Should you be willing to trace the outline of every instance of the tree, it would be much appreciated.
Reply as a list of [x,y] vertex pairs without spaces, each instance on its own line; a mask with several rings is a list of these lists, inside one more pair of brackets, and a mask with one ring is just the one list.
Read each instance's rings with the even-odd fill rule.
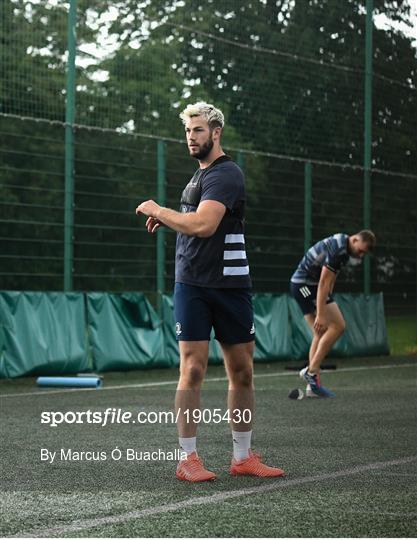
[[[164,77],[177,81],[172,85],[167,84],[177,95],[182,86],[181,105],[184,97],[189,101],[203,96],[226,108],[230,123],[250,147],[288,155],[356,164],[363,164],[363,117],[365,0],[350,0],[347,4],[332,0],[300,2],[281,1],[223,2],[188,0],[174,3],[162,0],[155,0],[137,9],[134,2],[114,3],[121,15],[111,24],[110,31],[118,34],[126,62],[122,68],[118,54],[117,72],[131,73],[128,62],[132,62],[132,55],[126,55],[126,50],[135,40],[139,46],[148,49],[146,54],[138,54],[135,74],[153,97],[153,105],[161,121],[172,128],[169,110],[178,103],[169,99]],[[375,52],[375,97],[374,101],[375,165],[412,171],[415,162],[416,146],[410,118],[416,110],[415,71],[415,53],[408,38],[390,32],[376,30],[374,34]],[[384,13],[396,20],[408,20],[409,6],[407,1],[380,0],[375,3],[375,13]],[[396,79],[390,82],[380,76]],[[166,90],[158,95],[159,88]]]

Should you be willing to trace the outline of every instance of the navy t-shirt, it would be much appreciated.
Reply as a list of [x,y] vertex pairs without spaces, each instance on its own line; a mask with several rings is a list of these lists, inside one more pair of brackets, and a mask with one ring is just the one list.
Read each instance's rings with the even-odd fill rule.
[[350,257],[348,251],[348,234],[339,233],[319,241],[307,251],[303,258],[300,262],[297,269],[290,280],[295,283],[303,283],[311,285],[315,285],[319,283],[322,267],[325,266],[332,271],[337,274],[343,266],[347,264]]
[[241,169],[233,162],[229,156],[221,156],[207,168],[197,170],[182,193],[180,212],[195,212],[200,201],[209,200],[218,201],[226,206],[226,212],[214,234],[207,238],[203,238],[177,233],[175,282],[198,286],[216,288],[228,288],[251,287],[251,282],[247,257],[245,249],[244,226],[245,195],[244,178]]

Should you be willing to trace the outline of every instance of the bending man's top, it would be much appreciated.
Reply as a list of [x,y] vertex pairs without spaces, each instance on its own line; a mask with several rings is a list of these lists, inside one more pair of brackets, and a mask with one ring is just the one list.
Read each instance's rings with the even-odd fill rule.
[[350,258],[349,247],[349,237],[347,234],[337,233],[318,242],[308,249],[291,278],[291,282],[296,283],[303,283],[309,285],[318,285],[321,275],[322,267],[326,267],[334,273],[337,274],[342,267],[346,265]]

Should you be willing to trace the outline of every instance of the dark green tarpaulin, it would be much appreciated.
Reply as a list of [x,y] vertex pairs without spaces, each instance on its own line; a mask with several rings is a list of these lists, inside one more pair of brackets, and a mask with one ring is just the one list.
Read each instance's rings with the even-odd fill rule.
[[344,334],[335,345],[332,355],[341,357],[385,355],[389,353],[383,303],[383,295],[380,293],[370,295],[336,294],[335,299],[342,312],[346,322],[346,330]]
[[0,377],[9,378],[31,374],[39,375],[73,373],[90,370],[90,366],[87,358],[86,327],[83,295],[79,293],[41,292],[27,292],[5,291],[0,293]]
[[172,365],[166,357],[164,343],[162,325],[154,309],[142,293],[131,292],[123,294],[87,293],[87,313],[90,344],[91,344],[95,370],[101,371],[139,369],[137,368],[166,367]]
[[[337,341],[329,355],[335,357],[372,356],[389,354],[383,304],[383,294],[379,293],[370,295],[358,294],[335,294],[335,299],[346,321],[346,330],[342,337]],[[292,358],[308,358],[308,352],[311,339],[311,332],[303,317],[300,309],[294,299],[289,298],[289,312],[291,321],[292,337]]]
[[287,359],[291,357],[291,334],[288,313],[288,295],[259,294],[254,296],[253,300],[256,336],[255,361],[263,360],[266,361],[273,359]]
[[[31,374],[67,374],[94,369],[100,371],[179,366],[178,345],[175,338],[175,326],[172,297],[167,295],[163,296],[163,323],[158,317],[151,305],[142,293],[109,294],[105,293],[46,293],[0,292],[0,377],[14,377]],[[258,294],[254,296],[254,304],[256,335],[255,361],[266,361],[307,358],[311,333],[296,302],[287,295]],[[347,330],[330,353],[334,356],[365,356],[389,354],[384,316],[382,294],[364,295],[341,294],[335,296],[347,323]],[[222,363],[221,350],[217,340],[211,339],[209,351],[209,364]],[[88,350],[92,351],[92,362],[88,361]]]

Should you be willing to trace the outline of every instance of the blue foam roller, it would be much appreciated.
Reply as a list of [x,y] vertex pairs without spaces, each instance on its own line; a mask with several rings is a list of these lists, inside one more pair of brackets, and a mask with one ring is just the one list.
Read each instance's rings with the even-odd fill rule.
[[37,386],[51,386],[80,387],[84,387],[97,388],[101,387],[102,383],[101,379],[98,377],[56,377],[42,376],[37,378]]

